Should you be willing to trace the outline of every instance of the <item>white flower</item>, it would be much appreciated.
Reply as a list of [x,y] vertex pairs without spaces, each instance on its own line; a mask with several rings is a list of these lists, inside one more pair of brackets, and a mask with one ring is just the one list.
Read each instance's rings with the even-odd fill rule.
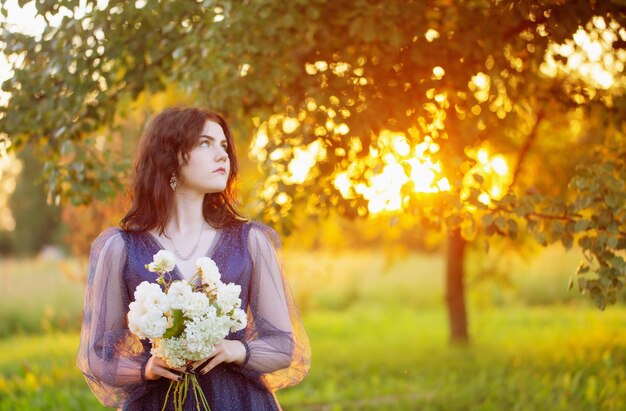
[[239,308],[241,304],[239,297],[241,290],[240,286],[233,283],[226,284],[219,284],[217,291],[217,303],[221,310],[226,313],[230,311],[235,308]]
[[144,317],[143,316],[131,319],[130,316],[130,312],[129,314],[129,330],[130,330],[132,334],[136,335],[139,339],[143,339],[147,338],[145,334],[144,334],[142,330]]
[[152,272],[156,272],[160,271],[169,272],[173,270],[176,264],[176,260],[173,253],[169,251],[165,250],[160,250],[153,257],[153,262],[148,265],[148,270]]
[[187,304],[183,311],[186,316],[192,318],[201,316],[207,313],[210,306],[210,301],[206,294],[198,292],[193,292],[187,302]]
[[134,293],[135,301],[143,303],[147,295],[157,292],[162,292],[160,287],[158,284],[152,283],[144,281],[138,285]]
[[143,316],[147,311],[146,307],[145,306],[142,301],[135,301],[130,303],[129,308],[128,316],[131,317],[135,318]]
[[[216,344],[230,333],[244,329],[247,324],[246,312],[241,309],[241,286],[232,283],[223,285],[217,264],[207,256],[196,261],[197,274],[201,276],[203,283],[210,285],[208,292],[194,292],[194,287],[186,281],[177,280],[165,286],[168,292],[164,293],[158,284],[142,282],[135,291],[135,300],[130,304],[127,318],[130,331],[140,338],[149,338],[152,345],[152,354],[162,359],[171,367],[180,367],[191,361],[202,360],[212,353]],[[174,255],[165,250],[160,250],[154,257],[154,261],[147,265],[148,269],[162,276],[164,272],[173,270],[175,265]],[[183,310],[184,331],[176,337],[162,338],[167,329],[173,325],[173,310]]]
[[231,332],[235,332],[241,330],[245,328],[247,324],[247,316],[244,310],[240,309],[236,309],[233,314],[232,318],[233,322],[233,324],[230,329]]
[[147,312],[143,304],[135,301],[130,303],[129,307],[129,311],[127,315],[129,330],[135,335],[141,339],[147,338],[146,337],[142,330],[144,322],[144,316]]
[[167,326],[167,318],[161,314],[163,313],[152,311],[148,311],[141,319],[140,325],[143,333],[149,338],[153,339],[161,337],[165,333]]
[[187,306],[192,294],[192,288],[187,281],[174,281],[170,286],[168,290],[167,298],[168,298],[170,307],[174,309],[183,309]]
[[147,311],[153,311],[162,314],[169,310],[169,304],[167,295],[159,288],[156,290],[150,290],[151,292],[146,295],[143,301],[143,305]]
[[164,359],[169,367],[181,367],[185,365],[190,355],[186,347],[186,340],[182,337],[174,338],[162,339],[153,342],[153,347],[151,350],[151,354],[157,357]]
[[218,268],[215,262],[211,258],[207,257],[202,257],[197,260],[196,265],[197,269],[201,271],[202,279],[205,284],[218,285],[221,281],[221,276]]

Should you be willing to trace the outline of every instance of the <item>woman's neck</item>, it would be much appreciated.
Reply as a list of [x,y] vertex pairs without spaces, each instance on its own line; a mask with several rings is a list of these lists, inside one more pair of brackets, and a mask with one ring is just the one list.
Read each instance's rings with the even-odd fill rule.
[[194,192],[181,190],[176,192],[172,208],[166,225],[165,230],[169,235],[176,234],[184,235],[197,232],[199,226],[203,225],[205,221],[203,213],[203,202],[204,196]]

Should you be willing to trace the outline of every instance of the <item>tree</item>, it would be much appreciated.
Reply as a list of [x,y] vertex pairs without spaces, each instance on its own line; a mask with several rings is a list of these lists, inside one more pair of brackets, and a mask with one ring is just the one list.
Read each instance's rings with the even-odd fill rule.
[[[363,218],[372,213],[387,213],[429,230],[448,233],[448,303],[453,341],[467,341],[463,278],[464,244],[480,235],[516,236],[521,227],[530,230],[541,245],[560,240],[568,250],[577,241],[586,257],[577,274],[579,289],[588,293],[600,309],[613,302],[624,283],[626,238],[624,112],[626,108],[623,74],[626,18],[618,1],[548,0],[533,2],[473,1],[332,1],[176,2],[110,2],[101,10],[90,0],[86,10],[78,11],[78,0],[36,2],[40,15],[68,14],[57,27],[48,26],[39,40],[4,30],[5,54],[22,56],[13,76],[2,88],[12,95],[8,106],[0,111],[0,129],[16,149],[34,143],[48,166],[49,191],[55,196],[87,203],[95,193],[111,194],[120,176],[107,167],[106,150],[95,150],[88,142],[95,132],[124,116],[122,102],[135,100],[143,91],[157,92],[175,84],[195,101],[228,113],[243,134],[256,135],[252,152],[265,166],[267,177],[260,197],[265,216],[289,231],[293,209],[321,215],[331,208],[350,218]],[[581,70],[573,71],[574,58],[593,64],[599,52],[606,69],[590,81]],[[586,35],[591,45],[571,43],[572,37]],[[576,53],[556,47],[561,43],[586,52]]]

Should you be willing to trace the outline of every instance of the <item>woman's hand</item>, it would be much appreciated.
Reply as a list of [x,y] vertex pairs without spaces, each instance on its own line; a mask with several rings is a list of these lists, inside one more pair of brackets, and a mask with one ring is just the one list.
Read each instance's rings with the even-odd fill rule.
[[185,379],[180,375],[175,373],[173,370],[178,371],[182,373],[188,370],[184,367],[178,368],[170,368],[165,361],[157,357],[153,356],[148,359],[146,364],[145,371],[145,376],[146,380],[155,380],[159,378],[164,377],[174,381],[182,381]]
[[195,372],[199,372],[203,375],[207,373],[216,366],[222,363],[234,363],[240,365],[245,361],[246,351],[244,344],[237,340],[228,340],[222,339],[215,347],[213,353],[205,359],[191,363]]

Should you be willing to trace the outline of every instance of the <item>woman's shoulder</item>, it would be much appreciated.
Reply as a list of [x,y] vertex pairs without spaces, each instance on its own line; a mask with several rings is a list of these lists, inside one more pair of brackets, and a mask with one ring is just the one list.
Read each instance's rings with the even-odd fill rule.
[[92,250],[101,250],[106,247],[125,248],[125,238],[124,231],[120,227],[112,226],[103,230],[94,240],[92,244]]
[[275,248],[279,248],[281,246],[281,242],[280,237],[276,230],[270,226],[260,221],[254,220],[250,220],[245,223],[247,226],[248,238],[250,242],[270,242]]

